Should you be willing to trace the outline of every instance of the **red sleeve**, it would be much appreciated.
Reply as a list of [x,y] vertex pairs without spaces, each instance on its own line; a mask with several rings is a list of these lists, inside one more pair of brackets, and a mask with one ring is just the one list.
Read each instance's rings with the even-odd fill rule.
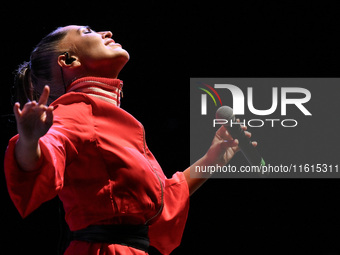
[[47,134],[38,141],[41,148],[42,156],[42,163],[40,169],[30,172],[26,172],[20,169],[16,161],[14,151],[15,145],[19,137],[18,134],[10,140],[5,156],[5,160],[4,164],[5,168],[5,175],[9,194],[20,214],[23,218],[27,216],[36,209],[43,203],[55,197],[63,186],[63,180],[66,161],[70,159],[76,152],[75,148],[71,142],[60,132],[52,128],[51,128]]
[[160,218],[150,226],[149,231],[150,245],[158,249],[161,253],[166,255],[169,254],[180,244],[182,237],[187,218],[189,207],[189,191],[187,183],[183,173],[181,172],[176,172],[171,179],[165,179],[164,200],[164,207]]

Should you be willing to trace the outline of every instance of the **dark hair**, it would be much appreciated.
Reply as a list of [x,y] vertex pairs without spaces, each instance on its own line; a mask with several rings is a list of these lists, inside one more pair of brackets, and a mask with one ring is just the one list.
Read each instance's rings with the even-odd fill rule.
[[29,101],[38,100],[39,97],[45,85],[54,85],[51,88],[50,99],[55,99],[61,95],[64,88],[60,88],[53,80],[52,73],[52,68],[53,60],[56,61],[59,54],[60,54],[57,49],[58,43],[66,36],[67,32],[66,30],[62,30],[58,28],[43,38],[34,49],[31,54],[29,62],[25,62],[19,66],[16,71],[14,87],[15,96],[14,100],[20,103],[21,107]]

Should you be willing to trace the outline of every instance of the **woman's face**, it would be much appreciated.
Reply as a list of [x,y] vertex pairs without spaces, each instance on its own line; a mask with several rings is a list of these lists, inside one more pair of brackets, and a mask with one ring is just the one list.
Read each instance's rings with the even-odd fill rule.
[[112,38],[112,34],[110,31],[100,32],[95,32],[87,26],[77,26],[73,25],[62,28],[63,29],[67,29],[67,34],[60,45],[61,49],[67,49],[71,57],[76,58],[80,63],[83,69],[93,76],[93,72],[118,72],[117,75],[129,59],[129,55],[127,51],[123,49],[121,45],[115,42]]

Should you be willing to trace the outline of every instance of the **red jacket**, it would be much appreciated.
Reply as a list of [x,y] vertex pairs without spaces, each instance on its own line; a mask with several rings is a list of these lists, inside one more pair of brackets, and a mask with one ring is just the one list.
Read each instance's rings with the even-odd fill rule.
[[[11,138],[5,157],[5,172],[9,193],[21,216],[25,217],[45,202],[58,195],[63,203],[65,211],[65,219],[72,231],[85,228],[90,225],[107,224],[150,224],[149,232],[150,244],[155,247],[164,254],[168,254],[180,243],[187,216],[189,204],[189,193],[186,181],[182,172],[175,173],[171,179],[167,179],[158,163],[146,145],[144,127],[134,117],[125,111],[100,97],[105,96],[105,92],[101,94],[102,83],[119,89],[115,89],[116,98],[119,102],[120,90],[120,81],[102,78],[86,77],[75,82],[87,85],[87,93],[79,92],[68,92],[54,102],[54,123],[46,135],[40,138],[39,142],[42,152],[42,166],[39,170],[31,172],[25,172],[19,169],[14,156],[14,147],[19,135]],[[99,249],[108,252],[102,254],[125,254],[127,250],[136,254],[145,254],[141,251],[130,247],[114,244],[93,244],[77,241],[73,241],[65,254],[97,254]],[[88,86],[93,87],[93,83],[98,83],[97,96],[88,92]]]

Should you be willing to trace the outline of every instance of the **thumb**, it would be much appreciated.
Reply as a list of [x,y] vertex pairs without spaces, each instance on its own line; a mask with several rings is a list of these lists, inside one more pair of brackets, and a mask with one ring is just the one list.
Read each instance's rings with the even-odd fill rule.
[[21,115],[20,104],[18,101],[14,106],[13,109],[14,114],[17,121],[17,123]]

